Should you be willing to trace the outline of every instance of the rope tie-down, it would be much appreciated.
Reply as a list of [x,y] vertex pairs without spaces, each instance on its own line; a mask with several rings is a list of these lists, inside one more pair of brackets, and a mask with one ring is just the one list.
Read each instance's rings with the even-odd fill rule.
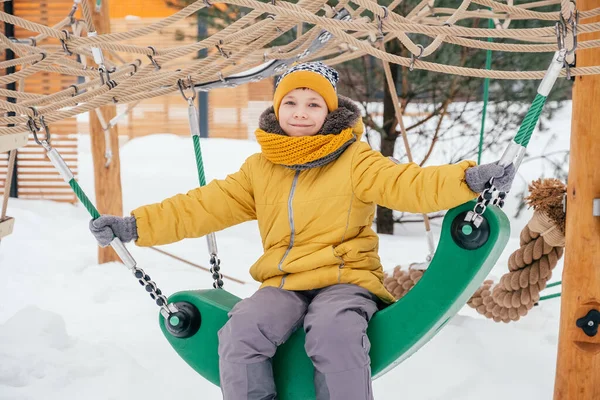
[[[520,233],[520,247],[510,255],[508,262],[508,271],[495,286],[493,280],[487,280],[473,295],[467,303],[479,313],[497,322],[517,321],[528,313],[540,299],[540,292],[545,289],[554,269],[564,252],[565,240],[565,214],[563,210],[563,197],[567,187],[557,179],[541,179],[531,183],[529,187],[531,194],[525,199],[535,211],[531,219]],[[404,270],[399,266],[395,267],[392,273],[385,276],[384,284],[397,300],[404,297],[428,271],[411,268]]]

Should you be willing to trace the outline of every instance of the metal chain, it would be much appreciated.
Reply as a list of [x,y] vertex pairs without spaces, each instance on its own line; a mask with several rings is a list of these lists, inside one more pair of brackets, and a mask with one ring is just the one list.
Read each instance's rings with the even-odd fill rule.
[[213,284],[213,288],[218,289],[222,289],[223,287],[223,276],[220,272],[220,260],[216,254],[212,254],[210,260],[210,271],[214,280]]
[[[136,267],[132,269],[133,275],[137,278],[140,285],[144,286],[145,289],[158,306],[163,308],[167,306],[167,298],[163,295],[161,290],[157,286],[155,282],[151,280],[150,276],[145,273],[143,269]],[[168,308],[166,312],[170,312]]]
[[482,193],[478,196],[477,201],[472,211],[469,211],[465,217],[465,221],[472,221],[474,226],[478,229],[483,221],[483,215],[490,204],[494,205],[500,208],[504,206],[506,196],[506,192],[500,192],[493,184],[493,177],[486,185],[486,187]]
[[[63,179],[72,189],[79,200],[86,208],[93,218],[97,218],[100,214],[76,181],[72,172],[57,150],[51,146],[51,133],[44,119],[44,116],[40,116],[36,108],[32,107],[34,117],[29,117],[28,127],[34,138],[35,142],[44,148],[50,161],[60,174]],[[139,282],[150,295],[150,296],[161,309],[161,314],[168,316],[177,311],[176,307],[168,307],[167,303],[168,301],[156,284],[141,268],[138,268],[136,262],[119,239],[115,238],[111,243],[111,245],[126,267],[130,269]],[[37,135],[43,132],[46,136],[42,139]],[[218,266],[215,271],[218,273]]]

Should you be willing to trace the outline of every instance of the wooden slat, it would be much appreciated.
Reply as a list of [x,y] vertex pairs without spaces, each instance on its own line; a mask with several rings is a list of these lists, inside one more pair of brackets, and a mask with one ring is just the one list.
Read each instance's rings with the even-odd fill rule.
[[28,136],[27,133],[18,133],[16,134],[12,134],[0,135],[0,153],[4,153],[12,150],[18,148],[22,147],[26,145]]
[[[17,158],[17,189],[19,197],[26,198],[40,198],[74,202],[76,199],[69,186],[64,182],[47,157],[43,148],[34,142],[30,134],[27,144],[19,150]],[[15,15],[33,22],[51,26],[64,19],[68,14],[73,4],[73,0],[13,0]],[[77,174],[78,151],[77,122],[74,117],[66,120],[51,124],[49,128],[52,135],[51,144],[63,157],[75,174]],[[42,71],[25,79],[24,91],[29,93],[46,94],[52,94],[65,89],[69,86],[77,83],[77,77]],[[34,32],[15,26],[15,36],[21,38],[36,36],[39,32]],[[6,171],[7,158],[0,155],[0,171]],[[39,44],[60,44],[58,40],[49,37]],[[4,178],[0,175],[0,181]]]
[[14,226],[14,218],[8,217],[6,217],[6,218],[0,221],[0,239],[5,237],[12,233]]

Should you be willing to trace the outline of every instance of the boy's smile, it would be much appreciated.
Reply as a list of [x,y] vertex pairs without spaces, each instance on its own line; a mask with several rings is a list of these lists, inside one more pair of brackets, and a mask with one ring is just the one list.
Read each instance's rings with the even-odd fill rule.
[[296,137],[307,136],[313,136],[320,130],[328,113],[327,105],[323,97],[313,90],[306,88],[299,88],[289,92],[282,100],[279,111],[279,122],[281,127],[288,136]]

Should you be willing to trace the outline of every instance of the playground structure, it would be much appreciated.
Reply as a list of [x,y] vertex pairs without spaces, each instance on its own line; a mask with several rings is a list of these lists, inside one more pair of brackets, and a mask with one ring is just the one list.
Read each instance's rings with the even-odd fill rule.
[[[391,62],[407,67],[447,73],[498,79],[542,79],[544,71],[502,71],[461,68],[431,63],[424,60],[444,43],[498,51],[541,52],[563,51],[567,64],[575,52],[577,56],[577,67],[566,66],[560,76],[575,76],[569,186],[567,192],[566,253],[563,289],[558,363],[554,398],[599,399],[600,371],[597,367],[600,354],[600,336],[583,330],[577,322],[590,314],[588,328],[596,322],[592,315],[600,309],[600,282],[597,271],[600,254],[600,221],[597,209],[600,196],[600,177],[596,169],[589,167],[600,158],[600,147],[594,129],[600,125],[598,113],[600,85],[600,22],[600,3],[596,0],[579,1],[576,10],[570,1],[540,2],[561,5],[558,12],[534,12],[535,2],[528,7],[508,5],[489,0],[463,1],[457,9],[436,9],[432,1],[422,1],[407,17],[395,14],[395,1],[386,8],[367,1],[340,2],[333,10],[316,1],[263,3],[250,0],[231,0],[226,3],[254,9],[225,29],[200,42],[166,49],[119,43],[163,28],[212,3],[199,0],[170,17],[149,26],[124,33],[107,34],[88,2],[75,2],[74,11],[81,7],[86,36],[70,16],[52,28],[2,13],[0,20],[40,33],[35,42],[23,43],[0,36],[3,45],[20,56],[16,62],[24,68],[1,78],[6,83],[16,82],[43,70],[74,76],[86,76],[88,81],[45,96],[7,89],[2,94],[18,102],[1,101],[0,106],[16,115],[0,118],[0,151],[11,151],[22,146],[30,133],[37,135],[36,140],[52,158],[50,135],[56,123],[81,113],[102,109],[106,121],[115,115],[114,104],[128,104],[192,88],[200,90],[233,85],[265,78],[276,71],[277,60],[308,61],[320,58],[333,65],[368,53],[382,60],[384,69]],[[102,123],[91,122],[99,209],[104,213],[121,214],[118,162],[118,143],[113,129],[105,139]],[[264,49],[273,39],[301,22],[316,25],[294,41],[278,48]],[[486,18],[498,20],[504,28],[492,30],[460,27],[453,24],[464,18]],[[527,18],[559,22],[556,26],[520,30],[508,29],[508,20]],[[121,52],[139,54],[144,61],[120,64],[104,57],[104,53]],[[386,53],[384,43],[398,39],[413,55],[407,58]],[[212,53],[181,68],[176,58],[210,47]],[[427,47],[416,45],[406,33],[420,33],[434,38]],[[472,37],[518,38],[519,44],[483,42]],[[74,53],[95,60],[96,67],[90,68],[68,56]],[[262,76],[238,75],[265,62]],[[104,157],[108,143],[112,146],[114,162],[107,166]],[[59,44],[38,45],[45,36],[57,39]],[[337,18],[343,9],[349,10],[349,18]],[[476,12],[467,9],[472,3],[481,6]],[[63,169],[61,174],[73,182],[73,176]],[[402,126],[402,110],[397,109],[398,121]],[[15,221],[3,218],[1,223],[7,226]],[[76,184],[71,184],[76,193],[81,194]],[[101,193],[110,193],[112,198],[103,197]],[[127,265],[126,254],[120,253]],[[323,8],[327,12],[316,15]],[[215,267],[219,263],[211,258]]]

